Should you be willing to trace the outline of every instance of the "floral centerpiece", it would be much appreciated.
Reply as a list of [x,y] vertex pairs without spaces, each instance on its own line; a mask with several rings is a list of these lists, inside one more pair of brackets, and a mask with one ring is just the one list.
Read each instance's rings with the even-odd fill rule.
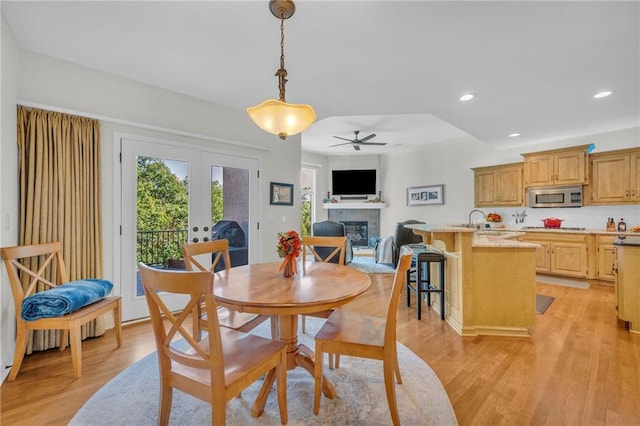
[[289,277],[296,273],[296,258],[299,256],[301,247],[301,241],[299,235],[296,231],[292,230],[290,231],[278,233],[278,240],[277,249],[279,257],[284,259],[278,271],[284,271],[284,276]]

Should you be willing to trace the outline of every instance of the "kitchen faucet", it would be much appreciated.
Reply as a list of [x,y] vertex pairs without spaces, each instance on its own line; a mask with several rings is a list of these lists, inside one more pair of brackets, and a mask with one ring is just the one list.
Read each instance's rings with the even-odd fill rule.
[[[469,216],[468,224],[471,228],[472,224],[472,217],[473,213],[478,213],[482,214],[483,220],[486,220],[486,215],[482,210],[476,209],[474,209],[470,211]],[[476,225],[476,228],[479,228],[480,226],[481,225]]]

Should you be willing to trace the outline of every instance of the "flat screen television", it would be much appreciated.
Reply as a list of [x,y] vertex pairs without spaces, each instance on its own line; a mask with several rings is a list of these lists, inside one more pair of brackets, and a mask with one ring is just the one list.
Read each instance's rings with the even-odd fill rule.
[[340,196],[341,195],[376,195],[376,169],[362,169],[360,170],[332,170],[332,194]]

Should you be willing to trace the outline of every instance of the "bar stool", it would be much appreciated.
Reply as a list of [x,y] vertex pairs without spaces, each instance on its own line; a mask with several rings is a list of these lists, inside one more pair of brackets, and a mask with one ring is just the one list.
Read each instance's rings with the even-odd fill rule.
[[[412,292],[416,293],[417,299],[417,319],[421,320],[422,300],[421,295],[426,292],[427,298],[427,305],[431,307],[431,293],[440,293],[440,311],[441,320],[445,320],[445,264],[446,258],[443,253],[434,250],[425,245],[418,247],[412,246],[414,253],[413,259],[415,263],[415,269],[412,269],[407,272],[407,307],[411,306],[410,297]],[[437,288],[431,281],[430,267],[431,263],[439,263],[439,282]],[[416,276],[416,280],[411,280],[411,272],[415,272]]]

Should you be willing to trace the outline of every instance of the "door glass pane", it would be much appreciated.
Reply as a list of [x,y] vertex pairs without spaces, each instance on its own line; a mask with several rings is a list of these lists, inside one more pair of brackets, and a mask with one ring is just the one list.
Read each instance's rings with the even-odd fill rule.
[[[238,168],[219,166],[211,166],[211,239],[229,239],[229,249],[231,261],[231,267],[235,267],[248,264],[249,260],[249,202],[249,170]],[[216,266],[216,271],[221,269],[225,266],[221,263]]]
[[[137,160],[136,233],[136,254],[137,260],[155,268],[170,269],[184,269],[181,250],[182,245],[187,242],[188,234],[189,197],[189,162],[157,158],[138,156]],[[140,280],[138,275],[136,295],[140,296],[144,294]]]
[[302,169],[301,172],[301,235],[306,236],[311,235],[311,225],[314,220],[313,209],[313,203],[315,188],[315,171],[312,169]]

